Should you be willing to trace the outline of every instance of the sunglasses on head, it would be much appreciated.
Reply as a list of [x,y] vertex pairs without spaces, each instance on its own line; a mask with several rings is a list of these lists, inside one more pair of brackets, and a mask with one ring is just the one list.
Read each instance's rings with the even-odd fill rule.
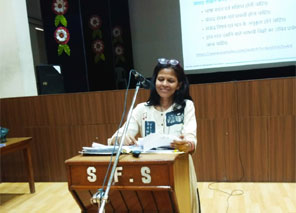
[[159,58],[158,61],[159,63],[165,65],[169,64],[175,66],[179,64],[179,61],[175,59],[169,59],[163,58]]

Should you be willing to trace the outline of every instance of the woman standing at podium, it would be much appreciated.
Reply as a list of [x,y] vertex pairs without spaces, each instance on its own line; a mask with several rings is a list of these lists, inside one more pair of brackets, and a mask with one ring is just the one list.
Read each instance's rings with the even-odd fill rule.
[[[132,145],[137,143],[135,136],[139,134],[144,137],[152,133],[166,134],[178,136],[179,140],[172,141],[171,147],[187,153],[189,153],[189,174],[191,182],[191,197],[192,213],[195,213],[199,212],[199,202],[197,192],[197,181],[193,161],[191,155],[195,151],[197,142],[196,133],[197,123],[196,125],[195,108],[192,99],[189,93],[189,83],[183,68],[177,60],[171,59],[160,58],[154,69],[154,72],[151,80],[152,86],[150,90],[150,96],[147,102],[141,103],[136,106],[133,111],[128,128],[126,136],[124,141],[124,145]],[[117,135],[119,142],[124,128],[122,127],[108,140],[108,144],[114,144]]]

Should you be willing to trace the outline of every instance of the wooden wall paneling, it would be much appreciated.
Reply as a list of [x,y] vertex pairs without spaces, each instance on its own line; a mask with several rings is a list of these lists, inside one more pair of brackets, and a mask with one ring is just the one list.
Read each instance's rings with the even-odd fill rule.
[[193,100],[195,104],[195,109],[198,116],[197,119],[209,118],[210,117],[208,112],[207,101],[208,101],[207,96],[209,93],[208,91],[206,94],[206,90],[205,86],[199,85],[191,85],[190,88],[190,93]]
[[[34,111],[34,98],[32,97],[25,97],[20,103],[20,99],[18,99],[18,112],[19,110],[18,117],[19,115],[18,120],[16,124],[18,125],[19,124],[22,126],[30,126],[35,124],[34,119],[36,117]],[[37,108],[36,105],[35,107]]]
[[141,102],[146,102],[150,96],[150,90],[144,89],[140,89],[137,97],[137,101],[140,103]]
[[271,176],[271,180],[274,181],[295,182],[296,178],[296,158],[295,154],[296,148],[296,132],[295,134],[296,126],[296,116],[291,115],[289,116],[274,117],[270,118],[270,130],[269,139],[270,143],[269,148],[270,156],[270,163],[269,172]]
[[[16,125],[13,125],[13,127],[9,126],[5,126],[5,124],[2,125],[10,130],[9,131],[7,135],[7,137],[28,137],[27,132],[25,127]],[[1,126],[2,124],[2,123],[0,124]]]
[[295,79],[291,78],[288,78],[284,79],[274,79],[270,80],[271,99],[271,106],[270,104],[271,110],[271,114],[272,116],[291,115],[293,114],[293,99],[295,99],[295,95],[296,95],[293,87],[293,83],[295,83]]
[[257,116],[266,116],[271,115],[271,96],[272,94],[270,88],[270,80],[256,80],[258,81],[253,81],[239,82],[235,85],[237,85],[238,111],[238,116],[242,117]]
[[[12,152],[6,155],[2,156],[1,157],[1,171],[0,169],[1,175],[0,180],[4,182],[6,180],[14,181],[15,182],[25,180],[23,181],[27,181],[27,175],[25,167],[23,153],[22,151],[17,151],[19,152]],[[0,153],[1,155],[1,151]]]
[[[104,123],[110,124],[114,124],[119,124],[124,108],[125,94],[125,90],[117,90],[113,91],[109,91],[101,92],[101,97],[100,102],[96,102],[97,105],[103,105],[103,110],[101,116],[104,116]],[[135,91],[130,89],[128,93],[127,102],[127,111],[129,109],[134,92]],[[137,99],[138,101],[138,96]]]
[[[95,92],[93,93],[89,93],[91,102],[91,109],[89,113],[90,113],[89,117],[95,117],[90,120],[90,123],[89,121],[85,121],[89,124],[106,124],[111,123],[112,120],[109,120],[110,117],[108,117],[107,110],[110,108],[108,104],[108,100],[104,94],[104,92]],[[112,93],[108,92],[107,96],[111,97]]]
[[[231,152],[237,149],[236,147],[233,148],[229,147],[236,143],[237,133],[235,130],[236,124],[236,120],[234,119],[237,115],[237,106],[235,86],[233,82],[229,83],[192,85],[190,93],[195,103],[198,129],[197,131],[198,143],[196,154],[193,156],[198,177],[199,180],[213,180],[224,181],[236,179],[239,174],[240,176],[237,154],[239,152]],[[237,171],[233,174],[228,174],[226,170],[232,170]]]
[[[69,131],[69,127],[42,127],[26,128],[25,131],[26,133],[19,133],[22,132],[18,130],[19,134],[32,136],[31,147],[32,159],[34,171],[35,181],[65,181],[66,179],[64,161],[65,160],[77,154],[77,148],[74,147],[72,142],[74,141],[75,135],[74,136],[75,131]],[[13,180],[22,181],[26,180],[26,176],[21,172],[6,170],[6,176],[4,176],[4,180],[15,181]],[[21,165],[17,161],[22,159],[22,156],[13,156],[7,155],[7,160],[8,164],[3,167],[4,169],[8,165],[12,168],[17,168]],[[6,162],[5,155],[3,161]],[[12,178],[14,174],[17,177]],[[12,157],[15,160],[11,160]]]
[[48,112],[48,106],[46,102],[47,96],[39,96],[31,98],[33,99],[33,112],[35,119],[36,117],[36,122],[33,124],[31,125],[36,127],[43,126],[47,126],[49,123],[49,116],[47,112]]
[[50,175],[49,179],[53,179],[55,181],[66,181],[66,169],[65,171],[64,161],[69,158],[80,153],[78,153],[82,148],[84,146],[88,146],[86,138],[88,133],[87,126],[72,125],[74,126],[63,126],[50,128],[51,136],[52,141],[49,142],[48,148],[50,153],[51,153],[50,158],[51,165],[50,166]]
[[261,117],[253,117],[251,118],[239,118],[238,122],[238,126],[240,145],[240,151],[242,159],[242,163],[244,171],[244,176],[243,181],[270,181],[269,168],[269,156],[268,147],[269,143],[268,138],[269,140],[268,133],[269,135],[268,128],[268,123],[269,119]]
[[[16,118],[22,118],[13,120],[14,128],[11,129],[10,136],[27,136],[29,135],[33,137],[32,151],[33,165],[36,169],[35,175],[36,181],[65,181],[66,177],[63,161],[75,155],[81,150],[83,146],[90,146],[95,141],[103,143],[107,143],[107,138],[111,137],[118,127],[123,109],[124,96],[125,91],[119,90],[115,91],[85,93],[50,95],[45,95],[31,98],[5,99],[9,101],[9,105],[15,106],[10,108],[6,108],[5,112],[11,112],[7,110],[10,109]],[[7,170],[7,175],[2,178],[9,180],[21,180],[27,176],[17,174],[13,171]],[[3,162],[9,162],[10,169],[18,166],[18,162],[22,160],[22,156],[15,156],[9,157]],[[131,97],[134,91],[130,91],[129,96],[129,102],[131,102]],[[32,101],[36,107],[32,107]],[[25,131],[19,131],[21,127]],[[20,128],[15,127],[20,124]],[[144,93],[145,100],[147,95]]]
[[[43,143],[44,147],[44,151],[45,149],[47,153],[48,151],[48,161],[49,167],[48,165],[49,172],[49,176],[47,176],[47,181],[51,180],[56,181],[61,181],[65,180],[65,168],[62,166],[64,161],[65,156],[63,148],[63,143],[68,142],[70,141],[63,141],[59,140],[59,136],[63,136],[65,133],[65,129],[70,128],[68,127],[62,126],[64,127],[52,127],[48,129],[49,135],[49,141],[46,142],[48,143]],[[66,143],[69,144],[70,146],[70,143]]]
[[204,119],[197,119],[197,148],[195,154],[193,155],[193,159],[197,176],[197,179],[200,181],[215,179],[214,177],[216,177],[215,170],[215,162],[213,154],[213,146],[214,146],[212,142],[213,141],[211,137],[213,133],[213,128],[209,121],[208,121]]
[[[119,124],[122,114],[124,110],[124,105],[126,90],[116,90],[114,91],[110,91],[110,95],[109,93],[104,93],[106,99],[107,106],[105,114],[112,117],[109,118],[110,122],[110,123],[114,123]],[[140,88],[138,93],[136,99],[134,107],[139,103],[147,101],[149,96],[149,90],[145,90],[141,88]],[[126,118],[131,106],[132,99],[133,99],[135,91],[135,89],[129,89],[126,104],[126,110],[123,122],[126,121]],[[112,99],[110,97],[111,95]],[[113,109],[112,110],[112,111],[109,110]]]
[[[122,114],[124,110],[124,104],[125,94],[123,90],[117,90],[117,91],[105,93],[103,94],[106,105],[106,111],[104,112],[108,119],[107,120],[108,122],[106,123],[114,123],[119,124]],[[130,99],[128,99],[127,102],[127,109],[130,105]]]
[[[217,172],[218,176],[217,177],[219,181],[227,181],[228,177],[227,178],[226,167],[226,157],[227,159],[226,152],[227,147],[229,144],[226,135],[228,131],[228,123],[226,119],[221,120],[215,119],[214,122],[215,128],[214,132],[215,138],[214,136],[215,144],[215,156],[217,156],[216,163],[215,167],[216,167]],[[227,153],[230,154],[232,153]]]
[[[65,172],[64,167],[64,161],[69,158],[78,154],[78,152],[82,150],[82,147],[87,146],[92,146],[92,142],[97,142],[103,144],[107,144],[107,139],[112,136],[112,134],[116,131],[117,127],[117,124],[100,124],[96,125],[79,125],[73,126],[67,129],[66,127],[65,131],[67,131],[70,136],[71,140],[70,141],[66,139],[65,140],[61,140],[62,145],[63,143],[63,148],[60,150],[69,150],[63,154],[63,158],[60,164],[64,172]],[[61,133],[61,137],[67,133],[65,132]],[[64,177],[66,178],[66,174],[67,173],[63,173]]]
[[44,97],[36,98],[38,97],[27,97],[29,98],[24,98],[24,99],[20,105],[23,115],[24,123],[22,123],[22,126],[28,127],[35,126],[45,126],[48,124],[49,120],[49,119],[46,112],[47,112],[47,108],[45,103],[44,102]]
[[293,108],[292,106],[293,110],[293,115],[296,115],[296,77],[295,77],[293,78],[292,79],[293,91],[292,98],[293,102],[292,100],[293,104]]
[[86,137],[84,140],[86,141],[81,141],[81,145],[86,146],[91,146],[93,141],[101,144],[107,144],[107,139],[111,137],[117,129],[118,125],[119,124],[98,124],[96,125],[84,125],[84,128],[87,133]]
[[195,101],[195,105],[197,112],[197,118],[202,119],[202,118],[209,119],[229,118],[230,117],[236,116],[237,109],[236,102],[236,94],[234,88],[235,86],[233,82],[229,83],[216,83],[208,84],[192,85],[190,92],[194,101]]
[[55,153],[52,157],[51,145],[52,147],[52,140],[54,140],[54,136],[50,134],[50,128],[48,127],[36,127],[38,128],[31,129],[31,133],[32,139],[31,148],[32,162],[33,164],[35,181],[38,182],[45,181],[49,181],[54,176],[52,175],[51,174],[51,166],[56,167],[55,163],[57,163],[55,159],[52,160],[53,157],[58,159],[58,153]]
[[48,124],[47,109],[44,103],[44,99],[41,95],[40,97],[29,97],[15,98],[1,99],[1,125],[10,129],[11,130],[17,126],[43,126]]
[[22,111],[23,107],[22,106],[22,102],[25,100],[21,100],[17,98],[9,98],[7,99],[1,99],[0,104],[1,104],[0,108],[1,112],[1,126],[4,127],[11,129],[14,125],[18,123],[20,125],[24,124],[24,120],[23,116],[24,114]]
[[[64,165],[65,160],[76,155],[81,151],[83,146],[92,146],[92,142],[97,142],[106,143],[106,138],[108,137],[106,125],[102,124],[98,125],[78,125],[67,127],[63,127],[58,130],[52,130],[59,133],[56,137],[58,154],[60,157],[54,166],[52,167],[56,166],[55,171],[51,172],[56,175],[55,179],[59,179],[59,181],[66,180],[66,171]],[[105,139],[105,140],[96,139],[96,135],[100,135],[98,136]],[[57,158],[53,156],[53,158]]]
[[36,126],[45,125],[47,121],[46,118],[44,118],[40,119],[39,113],[41,115],[45,115],[46,110],[43,107],[41,100],[36,98],[37,97],[25,97],[22,99],[15,99],[18,101],[8,105],[10,107],[8,108],[13,107],[9,111],[11,112],[8,112],[7,116],[10,116],[10,114],[14,114],[15,111],[17,116],[13,124],[13,127],[17,126],[15,125],[28,127],[29,126]]
[[103,104],[102,104],[97,105],[96,103],[98,99],[100,103],[101,101],[101,93],[79,93],[77,94],[71,94],[69,95],[70,99],[69,107],[71,107],[71,111],[72,115],[71,116],[73,121],[72,125],[94,124],[99,123],[103,123],[104,121],[102,115]]
[[0,106],[1,112],[1,126],[11,129],[9,128],[13,127],[15,123],[16,124],[19,123],[20,125],[24,123],[23,115],[21,111],[22,102],[20,102],[20,100],[16,98],[10,98],[8,99],[1,99],[1,108]]
[[[195,102],[198,127],[198,144],[196,152],[193,156],[199,181],[219,181],[223,180],[234,181],[241,176],[242,170],[238,158],[238,153],[241,154],[245,175],[242,181],[295,181],[295,123],[296,107],[295,96],[296,82],[295,78],[287,78],[283,79],[273,79],[239,82],[192,85],[190,90],[192,97]],[[75,155],[84,146],[90,146],[93,141],[104,143],[111,137],[118,127],[123,109],[125,90],[52,95],[43,95],[35,97],[25,97],[1,99],[1,126],[10,128],[9,137],[32,136],[32,156],[36,181],[66,181],[66,175],[63,161]],[[1,164],[6,175],[2,175],[3,180],[16,181],[24,181],[26,177],[19,163],[23,160],[21,154],[3,156]],[[149,96],[149,90],[140,89],[136,102],[142,102],[147,100]],[[135,90],[129,90],[127,109],[128,110]]]
[[[89,128],[92,126],[86,125],[78,125],[70,127],[70,131],[73,138],[72,142],[66,143],[70,145],[70,143],[71,143],[73,147],[71,155],[77,155],[79,151],[81,151],[83,146],[91,146],[94,141],[94,138],[90,139],[89,132]],[[98,132],[103,132],[99,130],[100,125],[97,125],[93,126],[91,127],[93,128],[97,129]],[[101,129],[104,130],[104,127]]]
[[194,159],[197,176],[199,181],[214,181],[212,180],[221,181],[226,180],[225,166],[225,144],[224,137],[220,137],[223,135],[224,124],[224,120],[214,120],[198,119],[198,143],[196,153],[194,156]]
[[[150,95],[150,90],[145,89],[141,88],[140,88],[137,95],[136,99],[135,106],[139,103],[146,102],[148,99]],[[135,93],[135,89],[129,89],[128,96],[129,104],[131,104],[132,98],[133,98]],[[121,90],[122,94],[125,95],[125,90]]]
[[70,104],[71,96],[71,95],[60,94],[58,95],[47,95],[45,99],[47,111],[47,113],[49,121],[48,125],[52,126],[71,125],[73,124],[73,119],[72,115],[74,114]]
[[[14,106],[13,101],[14,100],[16,100],[12,98],[8,99],[0,99],[0,120],[1,124],[0,125],[4,127],[12,126],[12,123],[16,120],[15,117],[16,117],[13,112],[12,107]],[[8,106],[11,105],[11,107]]]
[[117,120],[115,119],[120,116],[120,112],[119,108],[121,105],[121,100],[123,103],[122,91],[106,91],[102,92],[98,92],[80,93],[71,95],[71,105],[74,110],[72,115],[75,120],[75,124],[94,124],[113,123]]
[[74,126],[67,126],[56,129],[52,128],[52,131],[55,131],[54,140],[56,140],[59,149],[57,150],[62,157],[63,158],[60,160],[60,164],[61,168],[63,164],[65,160],[73,156],[78,154],[78,153],[82,148],[82,146],[86,146],[87,141],[85,140],[85,136],[86,132],[82,130],[81,132],[78,124]]
[[[94,92],[87,94],[87,99],[85,99],[85,95],[81,94],[80,100],[73,105],[79,104],[81,108],[76,111],[80,113],[81,109],[85,112],[79,116],[81,116],[80,120],[84,120],[78,123],[89,124],[102,124],[119,123],[123,109],[124,95],[123,91],[119,90],[114,91]],[[78,102],[85,103],[83,102],[87,101],[87,104],[80,104]]]
[[224,138],[225,146],[225,150],[224,154],[225,160],[225,167],[226,181],[234,181],[236,182],[241,181],[244,175],[244,169],[242,163],[241,155],[240,142],[238,132],[238,122],[237,118],[231,118],[224,121],[224,127],[223,134],[220,136]]

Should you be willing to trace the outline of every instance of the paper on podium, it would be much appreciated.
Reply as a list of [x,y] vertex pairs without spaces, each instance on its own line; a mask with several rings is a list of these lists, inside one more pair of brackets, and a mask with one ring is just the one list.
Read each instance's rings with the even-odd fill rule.
[[171,147],[170,144],[175,140],[179,140],[181,139],[176,136],[164,134],[159,134],[153,133],[143,138],[139,138],[138,141],[138,146],[142,147],[143,151],[144,152],[145,152],[154,148],[165,147],[169,149]]
[[104,146],[94,147],[83,147],[82,151],[80,152],[84,155],[112,155],[117,153],[118,149],[118,147],[108,146],[102,145]]
[[[170,145],[174,140],[181,140],[176,136],[164,134],[158,134],[154,133],[142,138],[138,138],[138,142],[137,145],[127,146],[122,146],[121,153],[130,153],[135,150],[140,151],[143,153],[150,153],[160,149],[163,150],[168,150],[172,149]],[[119,149],[119,146],[110,146],[102,144],[95,142],[93,142],[91,147],[83,147],[81,153],[85,155],[113,155],[117,153]]]
[[[85,155],[113,155],[117,153],[119,149],[119,146],[115,146],[115,148],[113,145],[111,146],[106,145],[95,142],[93,142],[91,147],[83,147],[81,153]],[[133,150],[135,149],[139,149],[139,147],[129,146],[122,146],[121,153],[129,153]]]

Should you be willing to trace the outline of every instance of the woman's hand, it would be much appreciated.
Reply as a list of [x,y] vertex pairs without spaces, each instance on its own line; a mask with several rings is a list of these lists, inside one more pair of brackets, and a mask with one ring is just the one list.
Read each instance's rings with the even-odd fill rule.
[[194,146],[193,142],[185,140],[184,141],[184,136],[180,136],[180,139],[182,140],[175,140],[171,143],[171,147],[179,150],[180,151],[187,153],[189,152],[193,152],[194,150]]
[[124,142],[124,145],[130,146],[131,145],[137,144],[137,142],[134,136],[126,135]]
[[[134,136],[126,135],[124,141],[123,145],[127,145],[126,146],[137,144],[137,142]],[[114,145],[116,138],[115,136],[111,142],[111,145]],[[121,140],[121,136],[119,136],[118,139],[118,144],[119,144]]]

